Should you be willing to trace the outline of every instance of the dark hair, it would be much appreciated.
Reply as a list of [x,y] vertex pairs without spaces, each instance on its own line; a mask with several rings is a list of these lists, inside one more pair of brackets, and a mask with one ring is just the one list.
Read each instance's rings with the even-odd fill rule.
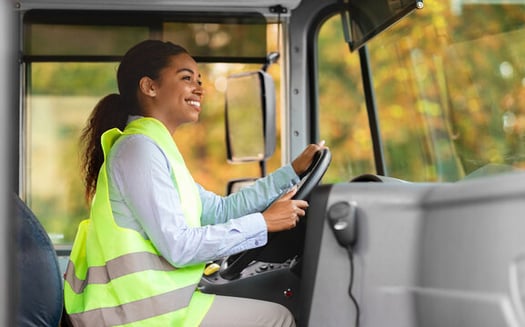
[[162,69],[168,66],[171,57],[184,53],[188,53],[186,49],[170,42],[165,42],[158,40],[146,40],[130,48],[121,61],[117,73],[117,79],[119,94],[109,94],[99,101],[92,112],[85,127],[82,132],[80,140],[82,149],[82,166],[84,175],[86,200],[90,200],[95,192],[98,174],[104,160],[100,139],[103,133],[108,130],[114,128],[124,129],[129,115],[137,115],[142,113],[137,97],[137,88],[142,77],[149,77],[154,80],[158,79]]

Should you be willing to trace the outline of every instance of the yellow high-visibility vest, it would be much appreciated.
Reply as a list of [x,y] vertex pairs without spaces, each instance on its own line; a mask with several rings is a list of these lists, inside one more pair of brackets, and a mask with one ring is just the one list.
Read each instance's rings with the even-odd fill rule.
[[162,257],[150,240],[146,240],[135,230],[118,226],[114,219],[109,199],[106,161],[109,151],[118,138],[124,135],[141,134],[148,136],[166,153],[172,167],[172,178],[181,198],[181,204],[188,226],[199,226],[202,207],[198,190],[169,132],[161,122],[152,118],[141,118],[130,122],[123,132],[115,128],[104,133],[102,137],[102,145],[104,153],[104,161],[98,177],[96,191],[91,208],[90,219],[82,221],[76,235],[65,276],[64,291],[66,310],[75,326],[198,326],[211,305],[214,296],[195,291],[204,270],[204,263],[176,269]]

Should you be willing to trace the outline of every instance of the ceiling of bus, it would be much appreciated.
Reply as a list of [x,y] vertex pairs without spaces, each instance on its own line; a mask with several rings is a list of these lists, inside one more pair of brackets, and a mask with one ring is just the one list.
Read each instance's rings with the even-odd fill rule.
[[20,0],[17,5],[19,10],[40,9],[80,9],[103,10],[109,9],[120,10],[166,10],[189,11],[212,11],[219,12],[242,11],[256,11],[269,15],[276,14],[268,8],[279,5],[287,9],[286,12],[279,13],[285,15],[300,4],[301,0],[226,0],[220,1],[220,7],[217,0],[117,0]]

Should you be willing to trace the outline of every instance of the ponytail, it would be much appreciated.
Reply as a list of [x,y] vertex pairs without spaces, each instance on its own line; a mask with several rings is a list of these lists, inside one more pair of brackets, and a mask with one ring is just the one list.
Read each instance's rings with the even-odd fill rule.
[[92,198],[95,192],[98,174],[104,160],[103,150],[101,144],[101,137],[104,132],[115,127],[123,130],[126,125],[128,117],[128,111],[122,103],[120,95],[116,94],[109,94],[98,102],[91,114],[85,127],[82,132],[80,140],[82,151],[82,165],[84,177],[85,189],[85,196],[88,203]]

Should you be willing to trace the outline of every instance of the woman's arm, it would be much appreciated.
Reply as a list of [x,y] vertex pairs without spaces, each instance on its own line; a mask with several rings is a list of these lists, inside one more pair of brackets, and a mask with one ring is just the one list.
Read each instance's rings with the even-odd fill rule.
[[222,197],[206,190],[199,185],[198,186],[203,204],[203,212],[201,221],[203,225],[223,223],[231,219],[236,218],[256,212],[262,212],[273,202],[280,196],[290,190],[293,186],[299,182],[299,178],[293,169],[291,165],[287,165],[277,170],[265,177],[257,180],[253,185],[246,187],[237,192],[226,197]]

